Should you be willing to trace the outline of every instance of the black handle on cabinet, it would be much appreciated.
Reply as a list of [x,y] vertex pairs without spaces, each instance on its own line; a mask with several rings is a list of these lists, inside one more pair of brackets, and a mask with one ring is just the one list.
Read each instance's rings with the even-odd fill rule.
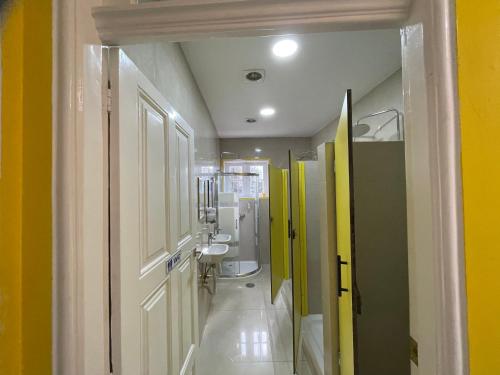
[[349,264],[345,261],[342,261],[340,255],[337,255],[337,271],[338,291],[338,296],[340,297],[342,296],[342,292],[347,292],[350,290],[346,288],[344,288],[341,286],[342,282],[342,276],[341,278],[342,272],[341,267],[342,265],[346,265]]

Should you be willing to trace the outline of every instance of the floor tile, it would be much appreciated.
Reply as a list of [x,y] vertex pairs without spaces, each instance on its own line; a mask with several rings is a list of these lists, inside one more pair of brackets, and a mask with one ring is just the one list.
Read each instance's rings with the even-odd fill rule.
[[243,361],[247,362],[264,361],[272,361],[271,346],[269,328],[265,310],[236,310],[232,311],[217,311],[209,316],[202,343],[201,352],[206,352],[210,355],[223,355],[235,362]]
[[236,374],[241,375],[275,375],[274,367],[273,363],[252,363],[248,364],[239,364],[235,366]]
[[292,362],[274,362],[274,375],[293,375],[293,366]]
[[250,280],[246,282],[234,281],[233,283],[226,281],[217,285],[217,292],[212,301],[212,310],[238,310],[261,309],[265,309],[264,295],[260,287],[256,285],[255,287],[251,288],[246,287],[246,283],[251,282]]
[[287,310],[279,309],[276,310],[268,310],[266,315],[268,319],[269,329],[275,347],[273,352],[275,361],[293,361],[293,328]]
[[268,288],[263,288],[264,301],[266,310],[267,309],[286,309],[286,305],[282,294],[280,293],[279,292],[274,300],[275,301],[271,301],[271,289],[270,287]]
[[[286,307],[281,299],[277,299],[275,305],[271,304],[269,274],[268,270],[264,269],[261,273],[249,278],[233,280],[221,280],[217,286],[217,293],[213,299],[197,358],[197,375],[292,375],[291,357],[292,353],[292,326]],[[254,283],[254,288],[247,288],[246,283]]]

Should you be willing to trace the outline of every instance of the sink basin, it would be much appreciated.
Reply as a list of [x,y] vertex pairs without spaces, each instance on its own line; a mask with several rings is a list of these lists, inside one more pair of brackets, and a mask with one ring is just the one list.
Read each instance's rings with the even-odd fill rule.
[[224,257],[225,257],[229,250],[229,246],[225,244],[213,244],[212,246],[206,247],[202,250],[202,255],[200,261],[203,263],[220,263]]
[[215,236],[212,241],[214,243],[220,244],[223,243],[227,243],[231,241],[231,235],[229,234],[225,234],[221,233],[216,235]]

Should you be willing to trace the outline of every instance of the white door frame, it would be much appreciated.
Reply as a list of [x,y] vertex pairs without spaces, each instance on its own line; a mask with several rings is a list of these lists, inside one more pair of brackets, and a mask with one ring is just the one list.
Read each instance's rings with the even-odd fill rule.
[[100,8],[104,0],[53,0],[54,6],[54,276],[54,374],[90,375],[109,373],[107,362],[108,335],[107,318],[107,217],[106,166],[107,140],[105,136],[105,94],[102,43],[98,31],[107,44],[150,40],[156,36],[166,40],[182,40],[218,35],[234,36],[297,33],[308,31],[348,30],[387,27],[403,27],[420,24],[424,27],[424,44],[419,47],[425,59],[427,119],[420,127],[428,139],[430,196],[433,208],[431,216],[433,228],[429,265],[436,292],[432,317],[436,322],[435,346],[436,352],[435,374],[468,375],[468,362],[460,157],[460,133],[456,84],[455,19],[453,0],[360,0],[267,0],[169,0],[156,3]]

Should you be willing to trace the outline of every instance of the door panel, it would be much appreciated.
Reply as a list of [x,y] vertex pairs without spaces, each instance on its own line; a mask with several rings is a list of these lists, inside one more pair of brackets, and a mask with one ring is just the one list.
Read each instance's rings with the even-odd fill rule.
[[338,269],[340,273],[339,282],[339,333],[340,355],[340,370],[342,375],[356,375],[356,348],[355,321],[356,315],[353,310],[355,306],[353,302],[356,285],[354,277],[355,273],[354,230],[354,217],[352,175],[352,117],[351,91],[348,89],[343,104],[335,141],[335,172],[337,223],[337,250],[339,258]]
[[168,226],[169,208],[168,201],[169,192],[166,177],[169,170],[168,141],[169,117],[167,111],[167,104],[159,93],[122,51],[112,50],[110,57],[111,78],[114,98],[110,131],[110,155],[111,253],[110,257],[111,267],[112,318],[111,323],[113,367],[115,373],[123,375],[152,374],[168,372],[168,354],[171,347],[171,339],[168,316],[168,279],[165,268],[165,261],[169,255],[168,248],[170,233]]
[[299,186],[299,165],[291,151],[289,151],[289,166],[290,188],[291,241],[292,247],[292,267],[293,321],[294,370],[296,371],[298,363],[299,351],[299,343],[301,324],[302,309],[301,286],[301,253],[300,230],[300,209]]
[[[142,374],[172,374],[170,349],[172,341],[170,325],[169,326],[170,318],[169,308],[170,302],[170,277],[158,289],[141,304],[142,310],[141,309],[142,334],[141,338],[143,351],[142,356]],[[168,332],[165,336],[156,332]]]
[[179,266],[177,274],[179,279],[180,287],[178,318],[179,336],[180,374],[194,373],[194,356],[198,341],[197,290],[196,261],[194,256],[190,256]]
[[144,235],[141,250],[142,265],[141,274],[145,273],[166,255],[168,246],[167,236],[168,232],[168,212],[167,199],[168,193],[166,172],[168,123],[164,112],[145,95],[142,91],[139,96],[140,123],[139,127],[140,135],[140,147],[142,151],[142,161],[141,172],[143,181],[140,193],[143,197],[143,203],[142,222]]
[[357,370],[359,374],[410,375],[410,354],[408,349],[409,321],[408,254],[406,228],[406,196],[404,142],[355,142],[353,147],[354,155],[353,172],[355,209],[356,249],[356,282],[362,297],[361,314],[357,314],[356,324],[357,346]]
[[290,217],[289,212],[289,171],[285,168],[282,172],[282,185],[283,189],[282,204],[282,208],[283,212],[282,216],[284,221],[283,229],[284,249],[284,279],[286,280],[290,279],[290,243],[289,234],[288,221]]
[[305,316],[308,315],[308,296],[307,261],[307,226],[306,211],[307,207],[306,198],[305,163],[301,161],[302,162],[298,162],[298,182],[299,204],[299,224],[300,236],[299,234],[300,242],[300,275],[301,293],[300,297],[301,303],[301,316]]
[[138,375],[195,374],[194,361],[198,340],[197,269],[193,253],[195,233],[194,180],[192,171],[194,162],[194,133],[121,49],[112,49],[110,53],[110,74],[113,103],[110,128],[110,164],[111,252],[110,256],[111,270],[110,286],[111,294],[111,355],[114,375]]
[[179,124],[176,124],[176,140],[175,144],[176,150],[176,168],[177,202],[177,216],[178,220],[177,231],[178,246],[182,246],[187,241],[192,239],[193,232],[192,207],[193,203],[192,194],[193,193],[191,183],[192,177],[190,172],[191,168],[191,161],[192,137],[187,129]]
[[175,170],[172,183],[174,192],[172,206],[176,209],[172,216],[176,218],[174,225],[176,234],[175,245],[176,249],[182,253],[180,264],[173,274],[177,287],[173,302],[175,313],[174,323],[178,347],[174,349],[176,360],[176,374],[195,374],[194,362],[196,350],[198,343],[198,301],[196,279],[197,281],[197,270],[196,261],[191,251],[195,246],[196,217],[195,196],[196,191],[194,176],[192,172],[194,161],[194,132],[187,124],[176,121],[174,129],[173,155]]
[[181,284],[181,321],[182,331],[181,336],[182,346],[182,359],[184,360],[187,356],[193,344],[192,325],[191,326],[192,314],[192,302],[191,300],[192,282],[191,263],[189,259],[179,268]]
[[282,170],[269,164],[269,177],[270,207],[269,211],[270,219],[271,258],[271,298],[273,303],[281,287],[285,274],[285,252],[289,250],[285,246],[285,226],[288,222],[288,217],[283,217],[283,196],[284,192],[283,185]]

